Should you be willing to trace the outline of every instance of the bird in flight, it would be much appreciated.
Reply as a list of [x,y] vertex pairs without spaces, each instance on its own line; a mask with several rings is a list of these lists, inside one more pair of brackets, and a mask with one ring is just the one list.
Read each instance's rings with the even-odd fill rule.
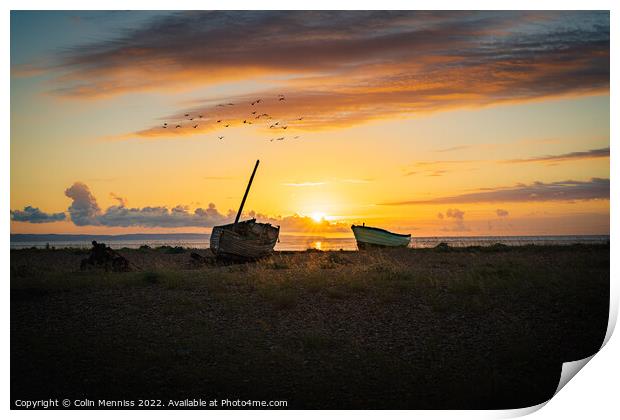
[[277,140],[283,140],[286,138],[284,137],[280,137],[280,138],[275,139]]
[[186,117],[189,117],[189,114],[187,113],[183,115]]
[[221,140],[224,139],[224,136],[219,136],[217,137]]
[[225,127],[229,127],[229,124],[226,124]]
[[198,128],[198,124],[197,124],[192,127],[194,128]]
[[217,120],[217,123],[221,123],[223,121],[221,120]]
[[176,128],[181,128],[181,125],[176,125],[175,129]]
[[202,119],[203,117],[203,115],[199,115],[199,118]]
[[256,114],[256,111],[253,111],[252,113],[253,115]]
[[303,120],[303,117],[299,117],[298,120],[299,121]]

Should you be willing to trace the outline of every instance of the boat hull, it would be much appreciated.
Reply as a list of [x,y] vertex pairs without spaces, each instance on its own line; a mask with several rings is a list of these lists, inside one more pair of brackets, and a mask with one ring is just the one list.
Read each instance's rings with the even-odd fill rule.
[[357,243],[359,249],[378,248],[406,247],[410,244],[411,234],[401,234],[393,233],[383,229],[369,227],[352,225],[352,229],[356,239]]
[[241,222],[236,225],[232,224],[213,227],[210,242],[210,247],[213,253],[219,258],[236,259],[258,259],[271,255],[279,236],[279,227],[275,227],[269,224],[257,223],[253,220]]

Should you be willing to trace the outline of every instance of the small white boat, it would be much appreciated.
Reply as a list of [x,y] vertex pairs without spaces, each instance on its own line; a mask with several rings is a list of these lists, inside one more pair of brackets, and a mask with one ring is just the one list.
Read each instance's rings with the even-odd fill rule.
[[354,225],[351,226],[357,242],[358,249],[365,249],[373,247],[406,247],[410,244],[411,234],[401,234],[390,232],[384,229],[379,228]]

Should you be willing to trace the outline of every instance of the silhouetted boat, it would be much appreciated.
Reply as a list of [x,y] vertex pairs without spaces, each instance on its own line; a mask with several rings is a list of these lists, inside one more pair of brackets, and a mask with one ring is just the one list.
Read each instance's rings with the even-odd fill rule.
[[255,259],[268,256],[272,253],[279,236],[279,227],[275,227],[267,223],[257,223],[255,219],[214,227],[210,239],[210,247],[216,256],[224,258],[232,258]]
[[369,227],[356,225],[352,225],[351,227],[356,238],[358,249],[365,249],[375,247],[406,247],[409,245],[411,236],[410,234],[401,234],[393,233],[383,229],[373,227]]
[[210,240],[210,247],[212,251],[218,258],[232,259],[256,259],[268,256],[272,253],[279,236],[279,226],[275,227],[267,223],[257,223],[255,219],[239,222],[240,217],[249,191],[259,163],[257,160],[244,195],[234,223],[225,225],[217,226],[213,228]]

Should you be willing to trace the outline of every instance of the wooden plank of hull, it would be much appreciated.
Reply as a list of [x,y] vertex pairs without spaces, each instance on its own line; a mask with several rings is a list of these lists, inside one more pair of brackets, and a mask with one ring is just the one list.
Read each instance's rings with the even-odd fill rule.
[[381,229],[359,226],[352,226],[352,229],[358,244],[358,248],[363,249],[369,247],[405,247],[409,245],[410,239],[410,235],[395,234]]
[[267,256],[272,253],[276,243],[278,235],[276,234],[272,240],[267,240],[259,238],[249,238],[239,234],[229,229],[218,226],[213,229],[210,242],[210,246],[216,256],[229,257],[237,257],[249,259],[254,259]]
[[218,254],[230,254],[240,256],[246,258],[258,258],[266,256],[272,253],[276,243],[277,239],[271,242],[265,242],[260,240],[243,237],[232,231],[225,230],[221,232],[218,250]]

